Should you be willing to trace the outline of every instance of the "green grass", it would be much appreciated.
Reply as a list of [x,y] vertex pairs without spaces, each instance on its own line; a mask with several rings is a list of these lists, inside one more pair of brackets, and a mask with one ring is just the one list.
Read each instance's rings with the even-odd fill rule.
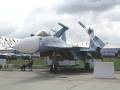
[[[46,58],[41,58],[39,59],[35,59],[34,61],[33,68],[35,69],[48,68],[47,63],[45,59]],[[119,70],[120,72],[120,58],[103,58],[103,62],[114,62],[114,66],[116,71],[118,71]],[[18,59],[16,60],[7,61],[8,64],[15,64],[17,68],[21,68],[19,67],[25,63],[25,60]],[[84,67],[84,65],[83,61],[80,61],[80,65],[79,63],[78,67]]]
[[[41,59],[34,59],[33,63],[33,67],[34,69],[41,68],[48,68],[47,63],[46,65],[46,60],[39,58]],[[16,60],[11,60],[9,61],[8,59],[7,64],[12,64],[16,65],[17,68],[21,68],[19,67],[22,66],[26,61],[27,60],[18,59]]]
[[104,58],[103,61],[106,62],[114,62],[114,66],[116,71],[120,71],[120,58]]

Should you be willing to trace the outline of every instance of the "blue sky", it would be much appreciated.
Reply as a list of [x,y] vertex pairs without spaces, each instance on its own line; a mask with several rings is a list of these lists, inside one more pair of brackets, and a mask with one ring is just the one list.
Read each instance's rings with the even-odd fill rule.
[[58,27],[57,22],[61,22],[70,27],[69,31],[67,33],[67,38],[68,42],[75,42],[77,43],[81,41],[88,41],[89,39],[88,35],[86,33],[77,23],[79,21],[83,22],[88,28],[89,26],[95,30],[95,35],[99,36],[104,42],[108,42],[107,48],[108,47],[120,47],[120,34],[119,36],[120,30],[120,1],[118,0],[0,0],[0,35],[3,36],[13,37],[20,38],[24,38],[28,36],[32,33],[35,33],[40,30],[44,30],[48,31],[52,29],[56,29],[57,31]]

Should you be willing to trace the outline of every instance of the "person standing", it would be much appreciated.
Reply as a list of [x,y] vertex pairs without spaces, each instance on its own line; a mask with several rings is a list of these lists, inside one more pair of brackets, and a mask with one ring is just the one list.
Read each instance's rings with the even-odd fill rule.
[[20,66],[21,70],[21,71],[25,71],[27,66],[28,66],[28,62],[27,59],[21,67]]
[[30,56],[29,65],[30,71],[32,71],[32,70],[33,66],[32,68],[33,64],[33,61],[31,57]]

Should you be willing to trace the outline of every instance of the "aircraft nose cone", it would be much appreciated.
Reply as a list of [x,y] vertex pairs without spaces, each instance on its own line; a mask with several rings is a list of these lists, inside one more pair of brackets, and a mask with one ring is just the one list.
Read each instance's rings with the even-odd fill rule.
[[20,52],[27,53],[33,53],[39,50],[39,39],[35,37],[28,37],[30,38],[26,38],[21,40],[16,44],[13,46],[14,49]]

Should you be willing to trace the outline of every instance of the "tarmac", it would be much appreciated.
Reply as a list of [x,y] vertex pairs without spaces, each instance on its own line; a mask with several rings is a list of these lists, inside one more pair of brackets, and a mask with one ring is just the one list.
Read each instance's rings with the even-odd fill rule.
[[94,77],[92,73],[81,72],[77,72],[69,71],[70,72],[65,71],[54,74],[50,73],[48,70],[44,69],[39,69],[39,70],[27,71],[23,72],[23,71],[16,70],[12,71],[0,71],[0,90],[120,90],[120,72],[116,72],[115,77],[116,78],[110,79],[98,79]]

